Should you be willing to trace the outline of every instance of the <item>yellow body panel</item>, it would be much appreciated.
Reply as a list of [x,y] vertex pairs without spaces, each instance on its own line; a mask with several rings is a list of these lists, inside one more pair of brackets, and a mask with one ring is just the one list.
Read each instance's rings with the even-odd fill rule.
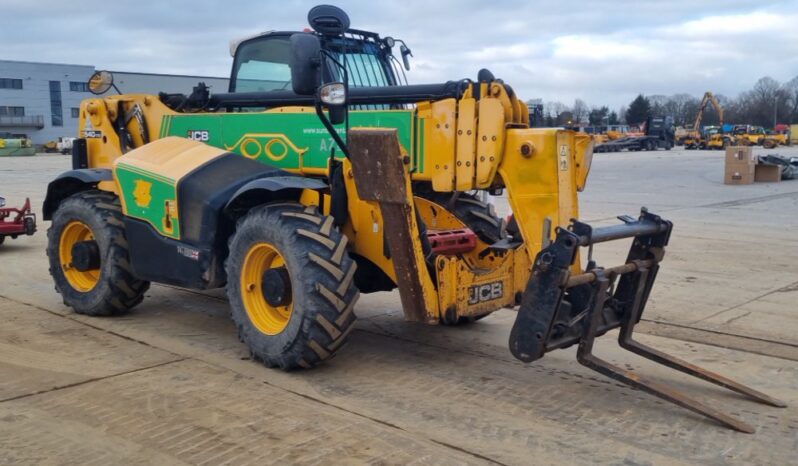
[[419,104],[418,111],[419,118],[423,120],[424,153],[426,154],[426,171],[435,191],[452,191],[455,185],[455,141],[457,101],[453,99],[447,99],[427,104]]
[[[122,154],[120,141],[113,127],[113,122],[118,116],[120,103],[131,111],[136,105],[145,117],[145,122],[148,133],[152,136],[158,135],[161,130],[161,122],[164,115],[177,113],[167,107],[155,96],[143,94],[131,94],[127,95],[118,95],[84,100],[81,105],[79,129],[79,137],[86,137],[90,167],[110,167],[114,160]],[[140,136],[141,132],[137,119],[132,118],[127,127],[132,136],[135,148],[144,144]],[[98,137],[88,137],[95,133]]]
[[476,101],[472,98],[468,98],[459,100],[458,109],[456,147],[456,168],[455,189],[459,191],[465,191],[473,189],[474,185],[476,164],[476,139],[477,135],[476,122]]
[[[574,131],[551,129],[519,129],[508,130],[503,159],[498,171],[507,189],[509,202],[525,242],[530,260],[540,251],[543,243],[543,226],[547,218],[552,222],[552,234],[556,226],[567,226],[571,218],[578,218],[575,163],[576,157],[575,135]],[[523,157],[520,147],[529,141],[535,148],[534,152],[530,158]]]
[[[473,88],[466,89],[461,98],[417,103],[416,108],[416,150],[425,155],[422,163],[416,159],[406,166],[405,181],[409,195],[408,204],[413,207],[429,229],[452,229],[466,226],[444,207],[413,195],[412,186],[414,182],[430,182],[434,191],[445,192],[506,188],[509,201],[525,242],[515,249],[499,254],[480,241],[474,251],[454,256],[439,256],[435,263],[436,284],[428,273],[421,274],[427,322],[437,322],[441,316],[477,316],[505,306],[513,306],[529,277],[531,264],[544,243],[543,226],[548,218],[552,227],[565,226],[578,215],[576,192],[583,188],[588,174],[593,141],[590,136],[566,130],[526,128],[526,107],[500,84],[479,83],[481,99],[475,100]],[[123,95],[88,99],[81,107],[81,135],[91,134],[87,139],[90,166],[111,168],[122,165],[143,174],[152,173],[176,190],[179,180],[195,168],[223,154],[224,150],[181,138],[157,139],[165,116],[178,114],[150,95]],[[379,202],[362,200],[358,195],[350,162],[343,160],[344,184],[348,194],[348,219],[341,231],[348,237],[350,253],[368,259],[396,283],[393,261],[386,256],[386,234]],[[154,142],[144,145],[137,119],[132,117],[128,126],[135,149],[123,155],[113,124],[119,113],[129,114],[139,110]],[[177,202],[175,198],[167,203],[166,210],[148,220],[169,236],[179,240],[179,233],[168,228],[177,218]],[[140,210],[147,206],[151,187],[146,179],[127,180],[134,191],[128,201]],[[299,199],[304,205],[318,205],[325,214],[330,215],[331,196],[329,191],[305,190]],[[410,253],[414,256],[419,270],[427,270],[420,239],[416,233]],[[300,168],[295,173],[307,176],[327,176],[327,168]],[[313,108],[292,106],[267,110],[282,113],[311,113]],[[112,182],[102,182],[99,188],[120,193],[119,179]],[[497,287],[503,291],[500,298],[480,300],[480,294],[489,293]],[[407,220],[415,232],[418,228],[414,217]],[[130,213],[124,197],[120,195],[125,213]]]
[[[177,195],[178,186],[183,177],[198,167],[224,154],[224,150],[179,137],[169,137],[157,140],[117,157],[113,164],[114,181],[116,186],[115,192],[120,193],[125,192],[123,178],[128,180],[128,191],[132,180],[132,196],[134,201],[131,205],[127,196],[121,195],[120,199],[124,214],[150,223],[155,229],[172,238],[179,239],[180,235],[176,227],[179,220],[179,209]],[[150,203],[151,197],[150,191],[156,183],[168,192],[162,205],[158,203]]]
[[146,146],[130,152],[118,158],[114,165],[123,164],[145,170],[176,181],[198,167],[224,154],[224,150],[179,137],[168,137],[151,142]]
[[482,189],[490,187],[493,181],[501,155],[505,134],[505,109],[502,103],[496,99],[482,99],[478,104],[479,119],[478,123],[476,183],[475,187]]

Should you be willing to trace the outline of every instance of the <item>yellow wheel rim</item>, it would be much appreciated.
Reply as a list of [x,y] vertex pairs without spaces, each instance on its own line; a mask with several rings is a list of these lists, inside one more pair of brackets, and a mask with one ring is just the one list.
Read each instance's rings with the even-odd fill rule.
[[293,308],[292,300],[285,305],[273,306],[266,301],[262,289],[264,272],[270,269],[285,267],[285,260],[275,247],[267,243],[259,243],[252,246],[245,257],[241,273],[240,282],[242,299],[245,310],[252,324],[261,332],[268,335],[277,335],[285,329],[290,319]]
[[99,281],[101,272],[100,269],[81,271],[75,268],[72,264],[73,260],[72,253],[75,244],[84,241],[89,241],[94,239],[93,231],[84,223],[76,220],[66,225],[61,235],[59,245],[59,254],[61,267],[66,279],[72,288],[80,292],[88,292],[92,290]]

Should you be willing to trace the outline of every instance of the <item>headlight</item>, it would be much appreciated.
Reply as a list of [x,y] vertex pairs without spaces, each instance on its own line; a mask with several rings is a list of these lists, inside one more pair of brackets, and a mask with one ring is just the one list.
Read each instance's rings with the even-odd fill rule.
[[346,89],[343,83],[338,82],[323,85],[320,89],[319,93],[320,99],[322,102],[328,105],[344,105],[346,102]]

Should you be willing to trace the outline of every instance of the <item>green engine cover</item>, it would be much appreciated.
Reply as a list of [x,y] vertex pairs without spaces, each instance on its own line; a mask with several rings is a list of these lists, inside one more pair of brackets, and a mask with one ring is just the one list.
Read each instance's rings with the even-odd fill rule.
[[[192,114],[165,116],[162,123],[160,137],[173,136],[184,137],[205,143],[280,168],[289,170],[303,168],[325,169],[332,149],[337,146],[314,112],[272,113],[253,112],[228,114]],[[400,143],[414,162],[420,160],[413,143],[417,129],[417,121],[414,110],[350,111],[350,127],[374,127],[397,128]],[[346,135],[342,125],[337,128],[344,140]],[[337,150],[337,156],[342,157],[341,153]]]

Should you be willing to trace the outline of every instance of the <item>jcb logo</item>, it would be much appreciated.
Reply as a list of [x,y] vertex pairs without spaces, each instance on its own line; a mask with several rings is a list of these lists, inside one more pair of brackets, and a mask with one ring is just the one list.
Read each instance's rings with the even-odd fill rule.
[[205,142],[209,141],[209,132],[206,130],[188,130],[187,134],[187,138],[192,140],[201,142]]
[[471,305],[480,303],[501,298],[503,297],[503,283],[500,281],[481,285],[474,285],[469,288],[469,299],[468,304]]

